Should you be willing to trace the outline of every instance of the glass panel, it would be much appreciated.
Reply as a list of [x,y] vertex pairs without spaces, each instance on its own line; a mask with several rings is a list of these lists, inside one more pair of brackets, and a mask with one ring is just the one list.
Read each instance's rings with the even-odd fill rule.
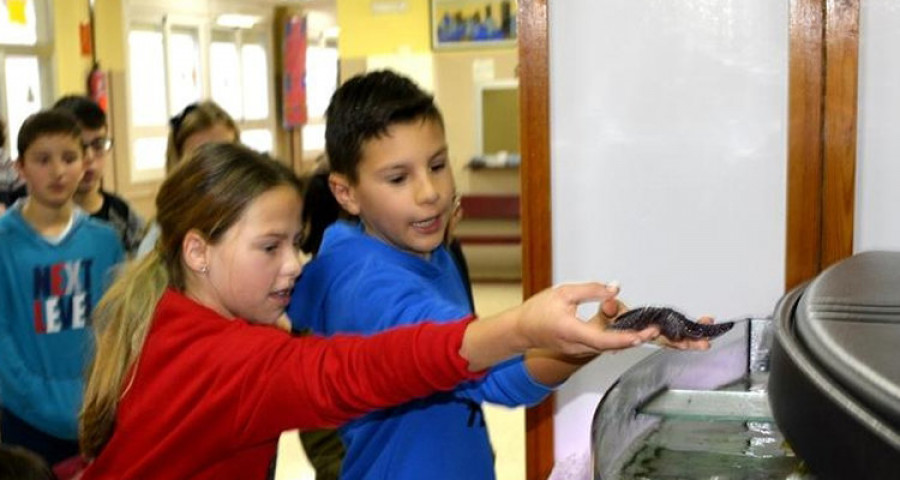
[[24,120],[31,114],[42,108],[39,62],[37,56],[7,56],[5,62],[6,99],[9,130],[8,142],[12,158],[16,158],[18,154],[16,144],[19,128]]
[[305,124],[302,129],[302,140],[303,150],[306,152],[320,152],[325,150],[325,124],[323,123]]
[[338,52],[336,48],[311,46],[307,48],[306,57],[307,112],[309,118],[323,118],[331,96],[337,87],[338,79]]
[[35,0],[7,0],[0,3],[0,44],[27,45],[35,45],[37,42],[37,25],[35,7]]
[[210,73],[211,95],[212,99],[224,108],[235,119],[243,118],[241,99],[241,88],[239,83],[240,75],[238,51],[235,43],[228,41],[212,41],[210,48]]
[[184,29],[173,30],[170,36],[170,85],[171,89],[170,99],[174,112],[178,112],[189,104],[199,101],[202,95],[201,84],[201,71],[199,45],[196,31]]
[[247,146],[261,152],[272,154],[273,152],[273,139],[271,131],[267,129],[254,129],[241,132],[241,142]]
[[134,182],[160,179],[164,177],[165,173],[165,154],[167,143],[167,137],[149,137],[136,139],[132,144],[133,150],[132,149],[133,166],[131,172],[131,181]]
[[264,119],[268,117],[269,109],[269,79],[267,61],[265,48],[258,44],[247,44],[242,46],[242,68],[244,111],[246,120]]
[[855,253],[871,250],[900,250],[900,204],[897,200],[897,186],[900,182],[900,164],[895,157],[900,145],[900,138],[897,134],[897,126],[900,122],[900,47],[900,28],[900,10],[894,2],[865,2],[860,4],[860,22],[865,28],[860,29],[859,50],[859,71],[858,124],[854,228],[853,248]]
[[129,31],[130,67],[132,119],[134,126],[165,125],[167,120],[164,50],[163,37],[161,31],[139,29]]

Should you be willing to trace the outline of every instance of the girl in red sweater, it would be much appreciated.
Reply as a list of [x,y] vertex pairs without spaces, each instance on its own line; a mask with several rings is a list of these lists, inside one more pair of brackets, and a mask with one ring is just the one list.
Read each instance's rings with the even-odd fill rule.
[[479,320],[468,318],[449,324],[428,323],[368,337],[294,337],[272,326],[282,315],[301,267],[297,248],[302,239],[301,186],[291,171],[279,163],[236,144],[212,144],[202,147],[170,173],[157,195],[156,205],[161,234],[153,253],[124,269],[94,311],[97,349],[86,389],[81,421],[81,450],[90,463],[82,479],[265,479],[282,430],[333,427],[374,409],[396,405],[479,376],[484,369],[536,346],[575,356],[593,356],[604,350],[625,348],[656,338],[655,327],[638,332],[603,330],[599,316],[591,322],[580,321],[575,314],[578,303],[591,300],[615,304],[616,289],[600,284],[569,285],[547,290],[499,315]]

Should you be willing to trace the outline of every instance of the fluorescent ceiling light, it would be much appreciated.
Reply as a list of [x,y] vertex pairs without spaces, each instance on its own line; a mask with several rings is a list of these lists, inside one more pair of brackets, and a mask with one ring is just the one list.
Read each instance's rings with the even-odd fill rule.
[[261,17],[256,15],[228,13],[229,14],[222,14],[218,16],[216,21],[217,25],[224,27],[237,28],[242,28],[246,29],[251,28],[261,20]]

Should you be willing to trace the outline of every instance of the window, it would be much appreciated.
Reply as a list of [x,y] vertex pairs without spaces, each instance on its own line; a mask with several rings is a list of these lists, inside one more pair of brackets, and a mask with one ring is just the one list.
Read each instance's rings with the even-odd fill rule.
[[141,25],[130,29],[128,36],[128,44],[131,52],[140,52],[140,55],[132,54],[129,59],[129,72],[131,80],[131,100],[130,107],[132,131],[131,154],[133,161],[131,171],[131,182],[153,180],[164,176],[167,129],[169,114],[166,103],[165,69],[159,67],[165,64],[164,34],[161,27],[149,25]]
[[271,103],[270,85],[271,79],[267,37],[261,32],[252,30],[224,31],[214,31],[210,51],[211,98],[219,104],[237,121],[242,133],[241,141],[256,150],[273,153],[274,137],[270,121]]
[[177,112],[187,105],[198,101],[203,97],[201,58],[200,51],[199,33],[197,28],[172,28],[169,38],[170,46],[170,61],[169,84],[172,91],[170,97],[173,104],[171,109]]
[[9,141],[10,151],[16,152],[15,140],[19,127],[28,116],[42,108],[40,68],[38,56],[34,55],[8,55],[4,60],[6,103],[7,112],[4,116],[7,120],[10,127],[10,136]]
[[153,27],[139,27],[129,32],[129,47],[132,52],[140,52],[140,55],[130,55],[130,67],[132,99],[131,108],[132,124],[139,127],[165,124],[169,115],[166,105],[165,69],[159,67],[164,64],[164,42],[162,29]]
[[36,2],[23,0],[7,0],[0,4],[0,44],[35,46],[38,42],[38,18],[36,8]]
[[313,156],[325,151],[325,113],[331,97],[338,85],[338,48],[330,46],[311,46],[307,46],[306,57],[306,84],[308,121],[302,130],[302,143],[304,152]]
[[44,1],[27,0],[7,0],[0,4],[0,95],[0,115],[6,120],[8,131],[7,147],[0,158],[0,165],[17,156],[16,139],[20,125],[28,116],[44,107],[49,101],[49,67],[51,51],[46,33],[47,11]]
[[211,95],[212,99],[225,109],[236,119],[243,117],[243,104],[241,96],[240,74],[241,72],[238,46],[230,34],[223,32],[217,32],[213,37],[210,49]]
[[189,104],[208,98],[220,104],[236,121],[242,133],[241,141],[254,149],[275,153],[275,123],[272,112],[272,69],[270,33],[262,21],[253,28],[220,28],[213,25],[212,17],[160,15],[155,19],[134,20],[129,27],[130,136],[132,165],[131,182],[158,181],[164,177],[165,153],[169,131],[168,120]]

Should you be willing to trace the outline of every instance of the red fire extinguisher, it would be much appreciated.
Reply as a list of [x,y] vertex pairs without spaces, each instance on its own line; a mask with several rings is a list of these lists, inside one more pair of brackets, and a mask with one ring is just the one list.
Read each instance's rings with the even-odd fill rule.
[[109,95],[108,92],[108,82],[107,73],[99,68],[99,64],[95,62],[88,76],[88,92],[90,97],[106,112],[108,112]]
[[92,68],[87,79],[87,88],[88,94],[104,111],[108,113],[109,99],[108,78],[107,73],[100,69],[96,53],[95,30],[94,7],[94,0],[89,0],[88,5],[89,10],[90,44],[90,50],[92,58]]

